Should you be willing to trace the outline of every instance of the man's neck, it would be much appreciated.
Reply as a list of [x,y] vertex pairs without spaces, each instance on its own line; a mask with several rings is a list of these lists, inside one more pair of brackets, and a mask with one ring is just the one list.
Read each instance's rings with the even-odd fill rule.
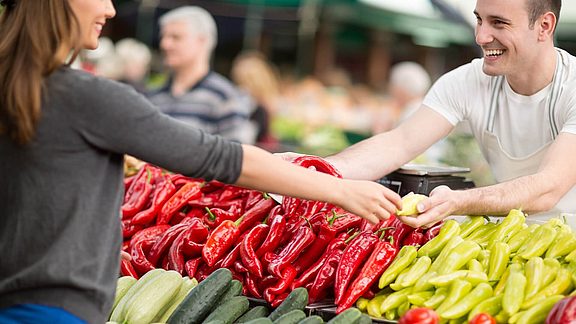
[[526,67],[524,70],[517,74],[513,75],[506,75],[506,78],[510,86],[516,93],[528,96],[536,93],[550,84],[553,80],[557,62],[556,50],[553,46],[544,52],[543,55],[539,55],[538,62]]
[[172,82],[171,88],[171,92],[174,96],[178,97],[182,96],[185,92],[194,86],[203,78],[209,73],[210,69],[208,64],[197,64],[176,69],[175,69]]

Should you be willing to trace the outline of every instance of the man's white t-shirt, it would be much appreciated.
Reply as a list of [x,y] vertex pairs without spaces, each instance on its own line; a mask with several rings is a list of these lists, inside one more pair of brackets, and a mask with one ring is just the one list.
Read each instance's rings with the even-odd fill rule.
[[[498,100],[498,107],[494,116],[493,132],[500,139],[503,150],[511,156],[517,158],[524,158],[535,152],[553,140],[559,132],[564,132],[576,134],[576,58],[563,50],[557,49],[561,58],[558,72],[559,88],[553,90],[558,93],[553,101],[548,99],[553,87],[552,83],[538,92],[530,96],[526,96],[515,93],[504,78]],[[453,125],[465,120],[469,121],[471,129],[480,146],[482,152],[486,157],[486,147],[483,146],[485,133],[490,120],[489,116],[494,85],[498,78],[484,74],[482,70],[483,59],[476,59],[471,62],[443,75],[433,86],[424,99],[423,104],[438,112]]]

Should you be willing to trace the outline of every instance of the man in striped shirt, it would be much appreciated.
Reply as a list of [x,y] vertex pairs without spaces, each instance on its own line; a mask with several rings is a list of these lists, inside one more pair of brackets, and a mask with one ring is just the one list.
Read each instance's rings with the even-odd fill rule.
[[217,42],[217,30],[215,22],[211,15],[205,10],[199,7],[186,6],[171,11],[165,14],[160,18],[161,38],[160,47],[164,55],[164,62],[172,71],[172,75],[167,85],[147,96],[163,112],[196,128],[211,134],[218,134],[228,139],[246,143],[253,143],[257,134],[257,126],[249,119],[256,106],[255,101],[248,95],[240,91],[226,78],[210,69],[210,58]]

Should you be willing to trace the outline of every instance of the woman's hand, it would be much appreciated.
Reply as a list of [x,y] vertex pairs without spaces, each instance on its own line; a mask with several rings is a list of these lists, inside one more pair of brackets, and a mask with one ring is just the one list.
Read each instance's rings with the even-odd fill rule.
[[121,259],[127,261],[131,261],[131,255],[129,253],[122,251],[121,252]]

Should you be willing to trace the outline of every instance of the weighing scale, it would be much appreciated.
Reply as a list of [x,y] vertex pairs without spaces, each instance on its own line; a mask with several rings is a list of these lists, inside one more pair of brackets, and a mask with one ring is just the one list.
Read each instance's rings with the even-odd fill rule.
[[402,197],[411,192],[418,194],[423,194],[428,196],[433,189],[444,184],[453,190],[471,188],[475,187],[473,181],[462,176],[454,175],[471,172],[469,168],[449,166],[437,166],[414,164],[406,164],[399,169],[385,176],[379,180],[377,182],[396,192]]

